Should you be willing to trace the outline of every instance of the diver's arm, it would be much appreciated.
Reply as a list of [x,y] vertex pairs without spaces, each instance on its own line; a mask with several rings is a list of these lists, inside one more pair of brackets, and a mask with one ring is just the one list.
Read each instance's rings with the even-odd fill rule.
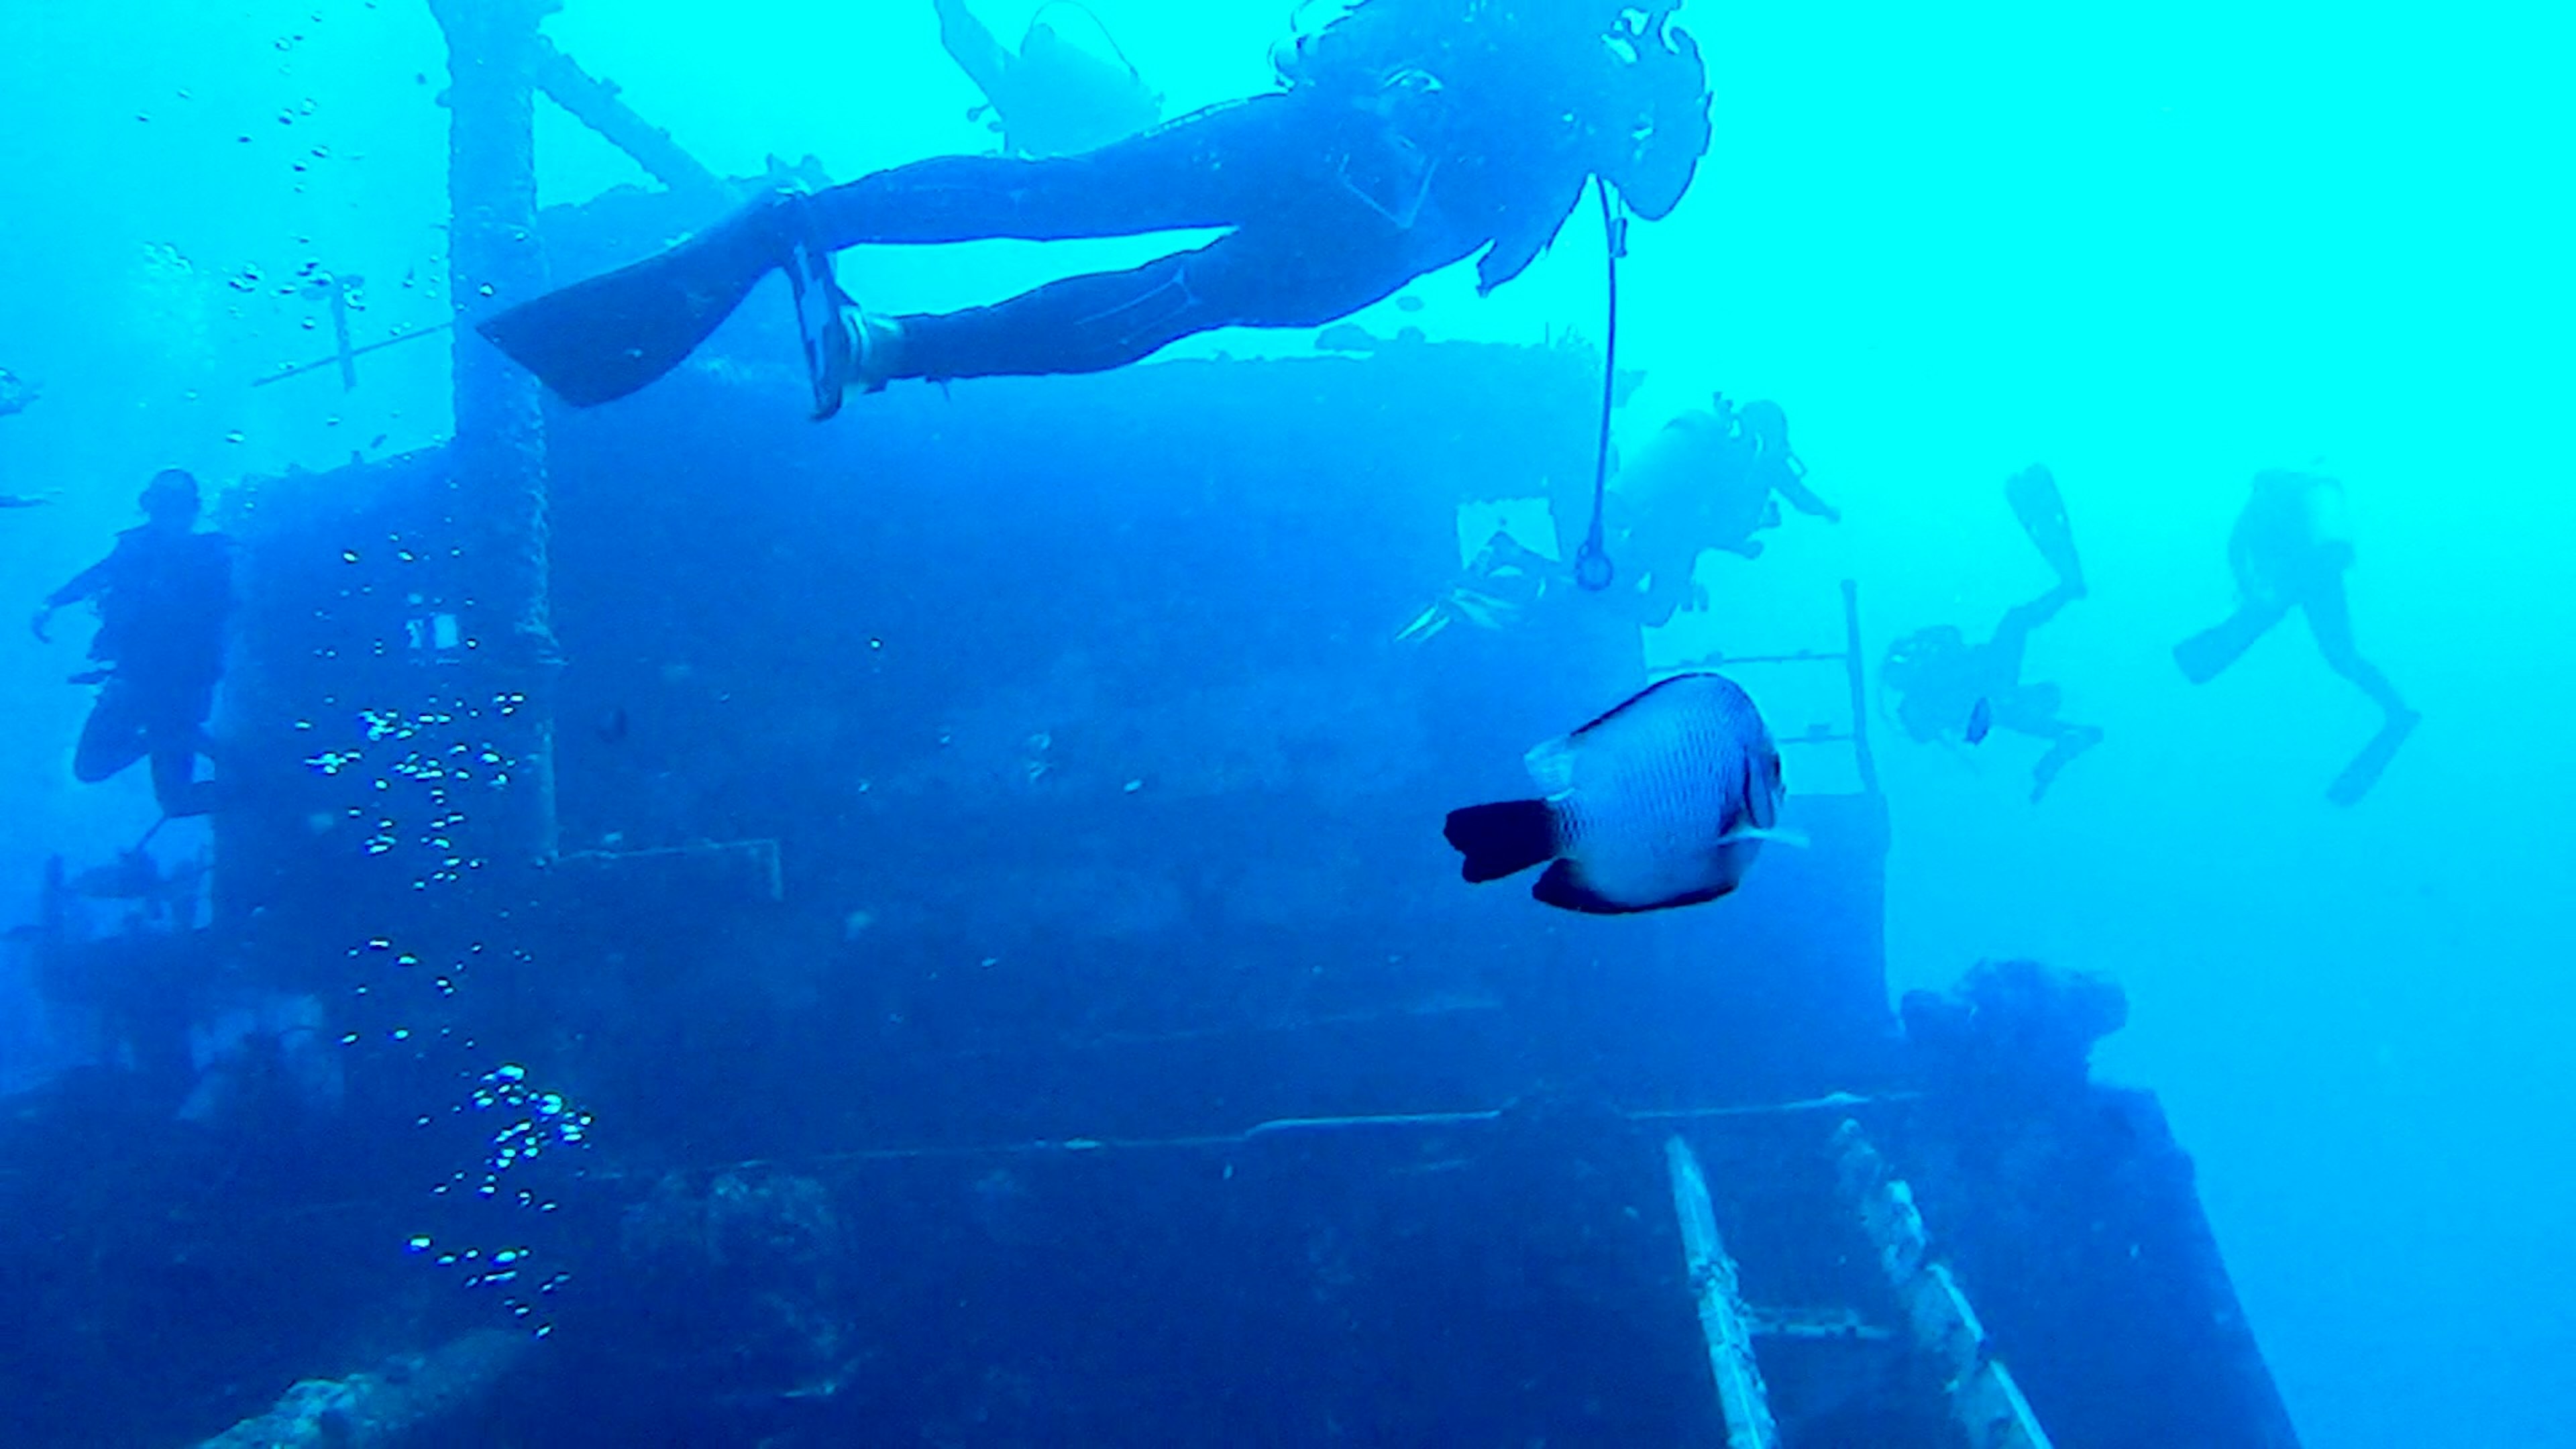
[[31,631],[40,642],[49,642],[48,625],[53,614],[62,607],[94,598],[106,588],[117,554],[112,554],[85,569],[45,598],[31,620]]
[[[1533,182],[1530,191],[1508,205],[1492,244],[1477,264],[1477,293],[1484,296],[1518,276],[1550,245],[1580,201],[1590,176],[1576,171],[1549,182]],[[1555,187],[1553,194],[1537,188],[1551,184]]]
[[1802,475],[1794,470],[1783,470],[1774,485],[1776,492],[1800,512],[1836,523],[1840,521],[1841,515],[1839,510],[1826,502],[1804,484]]
[[968,8],[963,0],[932,0],[940,22],[941,43],[977,87],[996,107],[1003,106],[1009,68],[1015,58]]

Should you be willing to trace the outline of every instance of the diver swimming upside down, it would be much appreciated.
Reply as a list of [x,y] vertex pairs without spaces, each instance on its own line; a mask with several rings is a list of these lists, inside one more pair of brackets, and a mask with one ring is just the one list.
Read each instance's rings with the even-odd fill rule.
[[[1626,6],[1594,0],[1366,0],[1276,56],[1282,89],[1203,110],[1093,151],[1062,157],[945,156],[897,167],[819,192],[777,190],[658,256],[508,309],[478,329],[571,404],[590,407],[633,393],[682,363],[774,268],[786,270],[795,292],[817,420],[835,414],[848,387],[877,390],[890,381],[1111,370],[1211,328],[1319,326],[1383,299],[1423,274],[1477,256],[1480,293],[1512,280],[1546,248],[1596,175],[1641,217],[1660,220],[1678,204],[1711,140],[1705,70],[1695,41],[1672,21],[1673,0]],[[1056,280],[994,305],[939,314],[863,315],[835,284],[830,254],[857,245],[1088,238],[1227,227],[1215,241],[1128,269]]]
[[2030,800],[2041,801],[2066,763],[2103,741],[2102,728],[2061,719],[2062,691],[2055,683],[2022,681],[2029,635],[2088,592],[2058,486],[2047,468],[2035,464],[2006,482],[2007,499],[2028,536],[2059,579],[2049,591],[2006,612],[1987,642],[1971,646],[1956,625],[1921,628],[1889,645],[1881,675],[1903,729],[1920,744],[1952,737],[1975,745],[1991,726],[2049,742],[2050,748],[2033,766]]

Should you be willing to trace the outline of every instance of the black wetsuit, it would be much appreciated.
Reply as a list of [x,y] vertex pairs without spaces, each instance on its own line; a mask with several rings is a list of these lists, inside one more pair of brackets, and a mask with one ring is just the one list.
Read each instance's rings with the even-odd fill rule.
[[[1130,268],[1054,281],[993,306],[902,318],[901,375],[937,378],[1097,371],[1132,363],[1183,337],[1222,326],[1318,326],[1387,297],[1420,275],[1463,259],[1493,240],[1434,169],[1426,184],[1402,179],[1405,165],[1384,123],[1339,94],[1305,88],[1218,106],[1090,153],[1057,158],[944,157],[895,168],[816,195],[811,213],[824,246],[949,242],[1001,237],[1048,241],[1221,227],[1232,230],[1202,246]],[[1551,237],[1562,211],[1509,270],[1516,273]],[[1389,179],[1382,189],[1343,180],[1363,173]],[[1578,173],[1565,189],[1567,210],[1582,180]]]
[[510,308],[477,328],[576,406],[624,397],[676,367],[771,270],[854,245],[1074,239],[1222,228],[1217,240],[1136,267],[1055,281],[990,307],[891,318],[884,347],[870,346],[861,381],[1079,372],[1118,368],[1191,334],[1225,326],[1320,326],[1388,296],[1418,276],[1478,254],[1483,291],[1519,275],[1555,236],[1596,171],[1610,177],[1638,216],[1656,220],[1676,206],[1709,142],[1705,70],[1694,42],[1675,26],[1612,44],[1620,13],[1562,0],[1368,0],[1301,46],[1281,67],[1286,90],[1206,109],[1093,151],[1062,157],[954,156],[900,166],[806,197],[769,197],[656,257]]
[[807,218],[824,248],[1005,238],[1052,240],[1227,227],[1216,241],[1129,269],[1054,282],[994,306],[902,318],[898,375],[940,378],[1101,370],[1135,361],[1180,338],[1221,326],[1319,326],[1383,299],[1420,276],[1482,252],[1478,287],[1488,291],[1520,274],[1557,234],[1594,171],[1631,143],[1624,131],[1656,82],[1705,89],[1700,62],[1647,46],[1639,65],[1618,63],[1582,6],[1520,6],[1500,0],[1372,0],[1307,40],[1281,67],[1287,90],[1213,107],[1088,153],[1059,158],[945,157],[894,168],[815,195]]
[[96,598],[102,620],[89,649],[90,658],[111,666],[77,744],[74,773],[84,783],[102,782],[149,756],[156,797],[167,815],[203,813],[203,789],[194,782],[195,759],[203,751],[213,692],[223,672],[225,631],[231,604],[230,541],[223,535],[147,525],[121,532],[111,553],[46,598],[49,608]]

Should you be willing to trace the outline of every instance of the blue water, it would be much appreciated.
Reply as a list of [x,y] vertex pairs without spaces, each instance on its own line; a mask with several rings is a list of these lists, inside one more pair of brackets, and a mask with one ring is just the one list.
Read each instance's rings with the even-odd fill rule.
[[[1927,623],[1982,631],[2050,582],[2001,501],[2006,475],[2045,459],[2063,486],[2093,587],[2035,638],[2028,669],[2107,735],[2036,807],[2025,796],[2033,743],[1999,732],[1972,752],[1877,736],[1894,829],[1887,878],[1890,988],[1943,987],[1979,958],[2029,957],[2117,978],[2130,1004],[2096,1071],[2161,1097],[2259,1344],[2307,1446],[2576,1444],[2560,1383],[2576,1352],[2576,1268],[2565,1253],[2567,1034],[2576,1017],[2566,751],[2576,473],[2564,434],[2569,20],[2533,7],[2470,5],[2396,18],[2324,6],[1718,8],[1696,3],[1716,90],[1716,147],[1679,212],[1634,233],[1620,359],[1645,379],[1617,416],[1623,449],[1712,392],[1779,399],[1838,526],[1793,516],[1756,564],[1714,554],[1699,566],[1707,603],[1640,641],[1647,665],[1830,640],[1836,581],[1861,580],[1869,651]],[[103,550],[155,469],[186,466],[214,488],[430,448],[449,434],[447,345],[430,340],[363,358],[356,390],[323,374],[250,386],[332,349],[311,268],[357,277],[357,341],[446,323],[444,46],[418,0],[155,4],[13,5],[0,26],[0,364],[42,393],[0,426],[0,491],[45,502],[0,513],[0,594],[21,610]],[[563,1156],[617,1154],[589,1200],[630,1182],[625,1263],[651,1279],[658,1221],[721,1210],[651,1199],[656,1173],[762,1155],[731,1137],[775,1112],[804,1150],[873,1145],[868,1108],[799,1093],[835,1078],[814,1013],[848,1012],[859,1054],[895,995],[819,967],[804,942],[705,942],[741,963],[714,983],[628,999],[623,1027],[718,1035],[758,1070],[692,1075],[618,1119],[546,1073],[564,996],[468,984],[499,1037],[395,1070],[376,1035],[410,1022],[359,932],[298,981],[339,1034],[370,1033],[347,1071],[413,1093],[437,1143],[324,1128],[284,1149],[169,1134],[166,1110],[23,1134],[0,1179],[76,1181],[69,1216],[108,1245],[40,1354],[58,1384],[36,1443],[76,1421],[171,1443],[257,1411],[291,1382],[425,1346],[399,1322],[532,1330],[511,1282],[457,1307],[447,1242],[580,1256],[600,1241],[546,1242],[540,1200],[574,1185]],[[904,654],[950,648],[938,598],[878,617],[812,616],[810,638],[743,627],[731,656],[687,657],[640,611],[618,666],[687,705],[590,696],[565,717],[567,816],[589,846],[719,840],[804,784],[764,775],[757,731],[712,758],[689,713],[818,647],[887,647],[895,682],[816,705],[939,716],[952,698],[1009,700],[970,729],[1075,712],[1146,739],[1228,732],[1228,709],[1349,738],[1286,643],[1200,640],[1210,676],[1254,679],[1179,724],[1124,693],[1115,668]],[[568,0],[546,33],[719,174],[811,155],[833,177],[990,142],[923,6]],[[2358,549],[2350,593],[2361,644],[2426,719],[2371,796],[2338,810],[2323,789],[2378,721],[2291,623],[2209,687],[2187,686],[2167,650],[2231,606],[2224,538],[2255,470],[2314,464],[2346,482]],[[156,818],[141,770],[93,787],[71,781],[83,624],[0,655],[0,915],[31,920],[45,859],[103,863]],[[1465,343],[1599,336],[1601,243],[1581,212],[1547,258],[1489,299],[1446,272],[1359,321]],[[1175,112],[1260,89],[1280,4],[1098,0],[1094,8]],[[850,257],[845,282],[903,311],[964,306],[1169,243],[976,244]],[[995,1443],[1038,1388],[903,1339],[942,1283],[832,1283],[878,1358],[977,1405],[920,1442]],[[847,1234],[961,1233],[1056,1262],[1099,1249],[1029,1206],[1045,1185],[999,1162],[944,1216],[897,1197],[839,1210]],[[985,962],[970,898],[878,898],[853,858],[788,860],[787,891],[857,940],[882,928]],[[0,1087],[26,1103],[97,1063],[13,961],[0,976]],[[276,1196],[218,1269],[155,1258],[155,1224],[203,1203],[171,1186],[234,1176]],[[758,530],[720,507],[709,524],[617,538],[627,573],[807,578],[792,560],[710,553]],[[641,181],[624,157],[541,103],[539,191],[550,206]],[[997,530],[990,577],[1063,575],[1061,606],[1088,618],[1134,602],[1049,550],[1082,543]],[[385,1220],[307,1230],[295,1153],[336,1157],[310,1187],[419,1202],[420,1252]],[[1364,1245],[1371,1207],[1322,1195],[1301,1272],[1400,1272],[1403,1256]],[[180,1369],[208,1341],[269,1333],[314,1357],[216,1392]],[[1078,972],[1029,983],[1013,1029],[1155,1015],[1090,993]],[[1115,1271],[1092,1286],[1207,1312],[1215,1261]],[[779,1323],[745,1290],[695,1328],[767,1353]],[[165,1372],[193,1399],[160,1421],[63,1409],[150,1389]],[[1116,1262],[1151,1260],[1152,1195],[1196,1190],[1143,1169]],[[1171,357],[1304,355],[1309,336],[1219,334]],[[806,1208],[773,1205],[764,1282],[829,1279],[776,1234]],[[1249,892],[1285,921],[1332,908],[1334,876]],[[138,1337],[131,1305],[171,1295],[230,1308]],[[635,1342],[575,1310],[562,1334],[594,1368]],[[737,424],[784,435],[794,380],[756,419],[687,418],[717,450]],[[831,720],[781,710],[766,745],[801,760]],[[1336,539],[1287,533],[1315,591],[1336,588]],[[453,1165],[458,1195],[511,1183],[485,1219],[428,1200]],[[579,935],[549,939],[546,970],[605,972]],[[866,529],[866,500],[816,496],[817,527]],[[595,744],[605,703],[638,711],[632,749]],[[165,863],[211,848],[201,821],[156,836]],[[260,1261],[290,1264],[297,1300],[261,1303]],[[1151,891],[1113,903],[1142,935],[1164,917]],[[1213,823],[1185,855],[1263,849]],[[1648,1414],[1589,1442],[1663,1442]],[[1510,781],[1503,755],[1461,771],[1471,790]],[[601,577],[601,534],[557,542]],[[1032,6],[996,0],[984,12],[1008,36]],[[22,1233],[0,1282],[50,1250]],[[564,518],[618,522],[574,491]],[[483,1090],[482,1127],[443,1125]],[[1432,859],[1425,897],[1463,889]],[[1509,1303],[1562,1304],[1516,1280]]]

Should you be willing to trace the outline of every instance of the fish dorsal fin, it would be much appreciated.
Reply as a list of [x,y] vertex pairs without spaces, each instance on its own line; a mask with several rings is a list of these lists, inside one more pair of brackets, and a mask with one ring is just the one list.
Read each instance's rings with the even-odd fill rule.
[[1568,743],[1600,729],[1626,712],[1642,707],[1647,701],[1668,688],[1697,686],[1700,682],[1714,679],[1722,681],[1722,677],[1706,671],[1693,671],[1673,675],[1656,682],[1637,694],[1572,732],[1564,743]]
[[1542,795],[1551,800],[1561,799],[1574,789],[1575,765],[1575,736],[1569,735],[1547,741],[1529,750],[1524,758],[1525,765]]

